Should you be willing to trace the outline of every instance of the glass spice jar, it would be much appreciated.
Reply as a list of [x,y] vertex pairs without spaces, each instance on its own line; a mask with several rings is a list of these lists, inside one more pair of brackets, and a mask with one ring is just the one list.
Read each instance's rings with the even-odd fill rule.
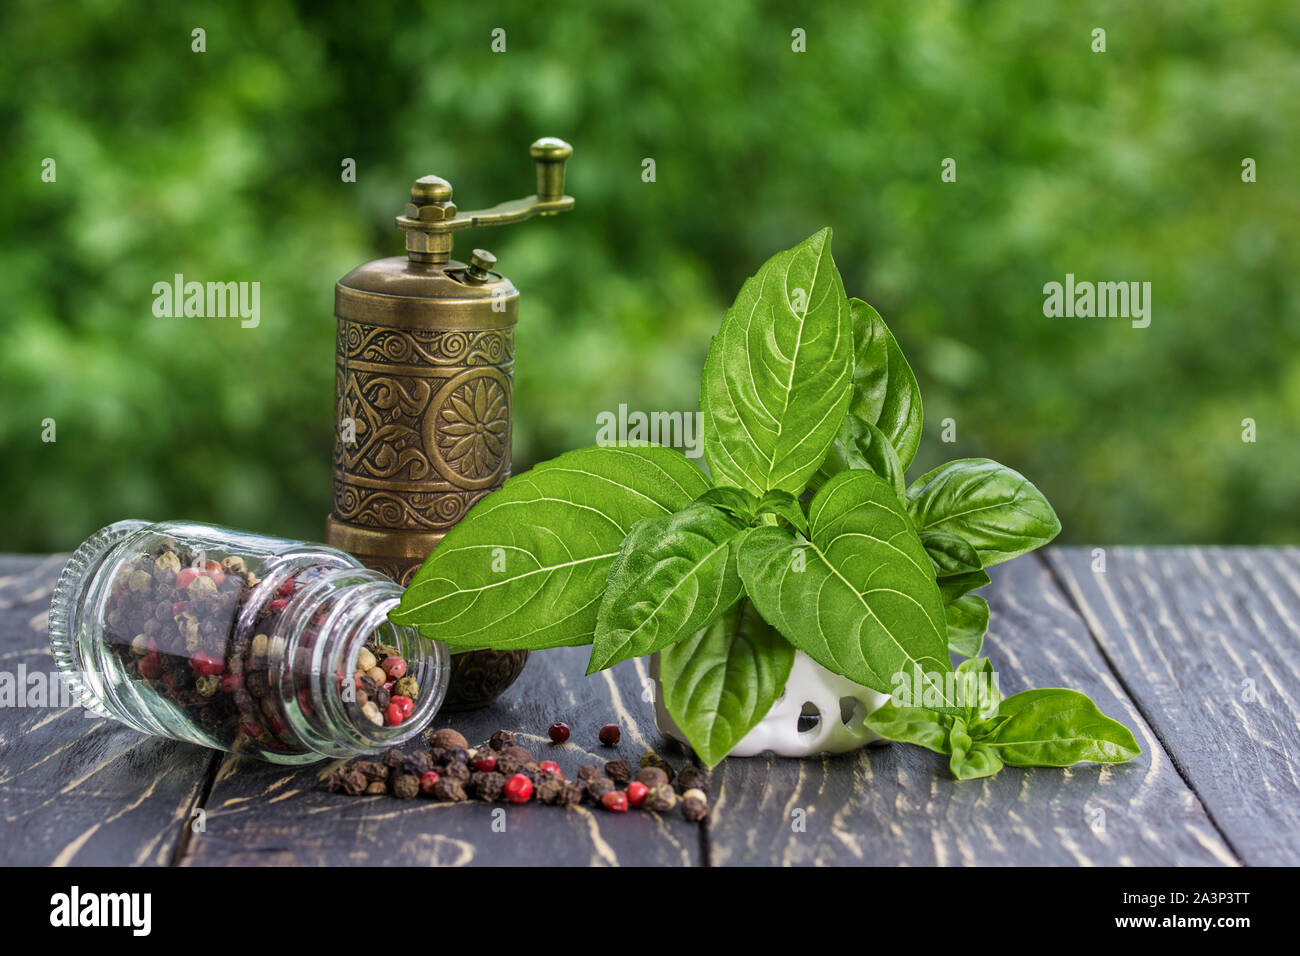
[[386,620],[403,588],[337,549],[192,523],[127,520],[105,527],[80,546],[67,562],[54,589],[49,616],[49,634],[54,658],[64,679],[85,706],[139,730],[280,763],[296,764],[376,752],[417,735],[437,713],[448,687],[449,657],[446,646]]

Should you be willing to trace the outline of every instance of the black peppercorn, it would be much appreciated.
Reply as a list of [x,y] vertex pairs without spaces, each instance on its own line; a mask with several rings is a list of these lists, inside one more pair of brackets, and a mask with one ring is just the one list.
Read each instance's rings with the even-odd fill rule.
[[554,805],[562,801],[566,787],[566,782],[562,776],[558,774],[548,772],[539,774],[535,783],[534,794],[536,800],[543,804]]
[[566,781],[562,795],[561,794],[560,804],[566,807],[571,807],[579,805],[586,795],[586,787],[584,783],[578,782]]
[[413,774],[399,773],[392,778],[391,788],[393,795],[400,799],[412,799],[420,793],[419,777]]
[[525,748],[515,745],[504,748],[502,754],[513,758],[522,765],[533,764],[537,762],[534,754]]
[[657,754],[653,753],[649,753],[642,755],[639,762],[641,767],[657,767],[665,772],[670,783],[674,779],[676,772],[672,766],[663,758]]
[[522,764],[515,758],[504,753],[496,760],[496,770],[508,777],[513,775],[521,770]]
[[472,772],[467,764],[457,761],[450,761],[440,772],[443,778],[465,782],[469,780]]
[[629,765],[625,762],[621,760],[608,761],[605,765],[605,775],[611,779],[620,787],[625,786],[632,778],[632,771]]
[[384,765],[391,768],[401,766],[405,755],[397,748],[390,748],[383,753],[381,761]]
[[612,780],[605,777],[601,777],[588,782],[586,796],[592,803],[599,803],[602,797],[607,793],[611,792],[616,788]]
[[507,777],[499,772],[476,772],[471,775],[469,786],[474,795],[479,799],[485,802],[494,802],[502,798]]
[[444,801],[462,802],[468,799],[462,781],[443,776],[434,785],[433,794],[436,799]]
[[691,766],[686,766],[678,774],[676,780],[676,787],[679,793],[692,789],[704,789],[706,782],[706,777],[698,768]]
[[599,765],[589,764],[580,766],[577,772],[577,779],[585,781],[592,781],[601,778],[604,774]]
[[666,774],[660,767],[643,767],[636,773],[636,780],[644,784],[648,788],[652,789],[657,786],[668,785],[668,779]]
[[356,760],[350,765],[350,769],[360,773],[369,781],[387,781],[389,774],[389,766],[374,761]]
[[370,781],[362,774],[356,770],[350,769],[342,772],[341,779],[342,791],[349,795],[355,796],[360,795],[364,792]]
[[494,732],[491,737],[488,744],[491,749],[499,752],[516,745],[516,737],[514,733],[505,729]]
[[403,773],[413,774],[418,777],[433,769],[433,761],[430,755],[423,751],[404,756],[401,766]]

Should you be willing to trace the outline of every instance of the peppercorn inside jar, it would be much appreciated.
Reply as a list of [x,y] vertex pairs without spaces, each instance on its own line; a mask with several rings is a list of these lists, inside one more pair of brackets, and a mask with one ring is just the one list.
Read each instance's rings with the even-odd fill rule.
[[447,647],[386,619],[403,594],[401,586],[337,549],[191,523],[128,521],[108,526],[86,541],[69,559],[55,587],[48,619],[53,655],[64,679],[85,706],[139,730],[280,763],[299,763],[375,752],[412,738],[430,722],[442,703],[450,674]]

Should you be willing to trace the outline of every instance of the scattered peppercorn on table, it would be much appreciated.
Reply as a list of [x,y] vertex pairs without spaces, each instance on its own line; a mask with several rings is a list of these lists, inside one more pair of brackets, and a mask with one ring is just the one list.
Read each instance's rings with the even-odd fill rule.
[[[1078,687],[1133,729],[1144,753],[1131,764],[1006,772],[990,779],[957,783],[946,774],[945,758],[916,748],[886,745],[838,757],[731,759],[702,775],[709,813],[698,823],[677,812],[555,805],[345,795],[337,791],[339,761],[292,769],[240,759],[193,745],[145,736],[61,700],[45,631],[50,591],[66,557],[0,557],[0,858],[3,864],[146,865],[300,864],[535,865],[963,865],[1298,865],[1300,860],[1300,549],[1145,548],[1051,548],[992,569],[992,626],[986,647],[1006,692],[1051,684]],[[642,661],[628,661],[588,679],[586,647],[536,653],[518,683],[488,710],[436,718],[434,728],[451,725],[473,745],[508,727],[521,746],[576,781],[580,767],[622,761],[634,772],[646,752],[661,754],[677,771],[698,765],[654,730],[649,674]]]

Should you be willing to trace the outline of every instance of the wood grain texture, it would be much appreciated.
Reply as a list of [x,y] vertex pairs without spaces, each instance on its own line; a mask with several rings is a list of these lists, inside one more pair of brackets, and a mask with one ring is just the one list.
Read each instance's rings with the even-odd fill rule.
[[[703,825],[687,823],[678,812],[661,815],[637,811],[617,815],[586,806],[570,810],[542,805],[444,804],[422,798],[403,802],[390,797],[352,797],[324,792],[320,780],[336,763],[292,770],[226,757],[206,803],[205,832],[192,834],[182,861],[187,865],[326,864],[407,865],[698,865],[703,863]],[[571,779],[580,765],[622,758],[635,767],[646,750],[658,751],[678,767],[689,761],[677,748],[670,749],[654,730],[651,705],[644,695],[649,680],[641,661],[629,661],[593,677],[585,677],[588,648],[568,648],[534,653],[520,679],[491,708],[435,720],[434,727],[454,726],[475,745],[500,728],[526,733],[520,741],[542,759],[554,759]],[[619,747],[602,747],[596,740],[600,726],[619,722],[623,735]],[[572,726],[569,743],[554,747],[544,733],[557,718]]]
[[[993,780],[957,783],[947,776],[944,757],[893,744],[846,756],[801,761],[761,758],[729,760],[712,775],[713,812],[706,828],[669,815],[436,803],[327,794],[318,781],[331,764],[290,771],[145,736],[72,707],[0,707],[0,863],[9,864],[631,864],[1167,864],[1300,863],[1300,678],[1294,656],[1300,644],[1300,549],[1109,549],[1105,574],[1094,574],[1088,550],[1052,549],[993,569],[991,634],[987,646],[1007,693],[1035,686],[1076,686],[1133,729],[1145,753],[1129,766],[1005,771]],[[536,733],[527,743],[573,773],[578,765],[659,750],[680,766],[690,759],[654,731],[644,663],[632,660],[596,677],[584,678],[587,650],[574,648],[536,654],[516,685],[490,710],[447,717],[475,743],[501,726]],[[45,631],[46,605],[63,559],[0,557],[0,673],[52,673]],[[555,749],[539,735],[558,717],[574,727],[571,743]],[[613,750],[596,744],[597,727],[615,719],[623,726],[623,743]],[[203,807],[203,830],[190,830],[191,813]],[[505,833],[493,831],[494,809],[504,811]],[[1251,680],[1256,699],[1242,697]]]
[[[0,706],[0,862],[6,865],[61,865],[166,864],[171,861],[214,756],[200,747],[143,736],[109,719],[90,718],[81,706],[64,706],[51,694],[43,706]],[[43,558],[0,557],[0,670],[32,691],[39,684],[51,685],[55,670],[46,635],[46,615],[52,587],[66,556]]]
[[947,774],[946,759],[915,747],[890,744],[847,755],[803,761],[764,757],[726,761],[715,773],[717,793],[708,834],[711,863],[722,865],[788,864],[799,865],[1108,865],[1233,864],[1238,862],[1107,667],[1084,624],[1040,558],[1029,556],[991,569],[993,583],[986,591],[993,612],[985,653],[993,660],[1006,695],[1032,687],[1069,686],[1090,694],[1103,711],[1131,727],[1145,753],[1127,766],[1082,765],[1067,769],[1007,769],[992,779],[957,782]]
[[1105,548],[1105,571],[1093,570],[1093,552],[1081,549],[1053,550],[1047,558],[1130,694],[1234,851],[1249,864],[1295,866],[1300,858],[1300,549],[1178,548]]

